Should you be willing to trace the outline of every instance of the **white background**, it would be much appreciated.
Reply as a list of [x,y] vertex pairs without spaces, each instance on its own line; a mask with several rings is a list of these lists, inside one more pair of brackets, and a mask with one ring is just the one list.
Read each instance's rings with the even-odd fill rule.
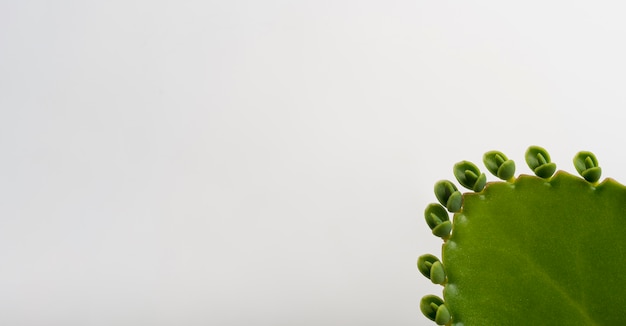
[[606,3],[526,1],[513,4],[497,1],[410,1],[3,1],[0,5],[0,325],[396,325],[432,325],[417,309],[421,296],[442,291],[416,272],[415,259],[423,253],[439,253],[441,241],[431,236],[422,216],[424,207],[435,199],[431,188],[438,179],[452,179],[451,165],[466,158],[480,164],[483,152],[498,148],[517,161],[518,173],[530,173],[522,158],[528,145],[544,146],[560,168],[574,172],[571,159],[578,150],[594,150],[606,176],[626,181],[622,109],[626,106],[626,7]]

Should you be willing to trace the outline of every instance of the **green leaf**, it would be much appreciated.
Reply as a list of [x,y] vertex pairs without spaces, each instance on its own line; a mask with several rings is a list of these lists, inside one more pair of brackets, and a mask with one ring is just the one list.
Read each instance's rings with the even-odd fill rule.
[[420,309],[425,316],[434,321],[439,325],[446,324],[450,318],[450,314],[448,309],[446,308],[442,299],[434,295],[428,295],[423,297],[420,303]]
[[491,151],[484,154],[483,158],[483,162],[489,171],[494,175],[503,180],[509,180],[513,178],[515,171],[515,165],[514,161],[508,159],[506,155],[501,152],[497,151]]
[[461,161],[454,165],[453,170],[455,177],[463,187],[477,192],[481,191],[484,187],[486,183],[486,177],[484,173],[481,173],[477,166],[472,163],[468,161]]
[[445,239],[449,236],[452,226],[451,221],[450,223],[448,213],[444,207],[439,204],[431,203],[425,210],[425,219],[427,223],[431,229],[434,235]]
[[586,151],[580,151],[574,158],[574,165],[576,169],[583,178],[590,182],[595,182],[599,180],[601,175],[601,169],[598,165],[597,159],[593,153]]
[[444,206],[451,212],[456,212],[460,210],[462,203],[462,194],[456,187],[453,183],[447,180],[441,180],[435,183],[434,189],[435,195],[439,202]]
[[[533,176],[521,176],[512,183],[501,182],[488,184],[482,192],[465,194],[463,208],[453,216],[453,232],[443,247],[443,263],[447,280],[444,290],[445,306],[452,318],[452,325],[622,325],[626,323],[626,226],[626,187],[609,178],[596,186],[587,181],[560,170],[549,180]],[[549,163],[549,157],[532,153],[531,165],[544,166]],[[428,312],[431,319],[436,318],[436,312],[432,306]]]
[[548,153],[544,148],[537,146],[530,146],[527,150],[525,155],[525,159],[528,165],[533,171],[536,175],[542,178],[548,178],[553,175],[556,169],[556,165],[550,161],[550,157]]

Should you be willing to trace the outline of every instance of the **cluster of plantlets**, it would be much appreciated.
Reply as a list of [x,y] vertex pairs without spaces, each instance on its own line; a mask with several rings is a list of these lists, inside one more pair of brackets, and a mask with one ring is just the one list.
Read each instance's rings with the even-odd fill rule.
[[443,240],[441,260],[430,253],[420,256],[417,263],[418,270],[433,283],[443,285],[443,298],[428,294],[421,299],[420,308],[424,315],[439,325],[473,326],[498,325],[626,325],[626,187],[609,177],[600,183],[601,169],[593,152],[581,151],[574,158],[574,166],[582,178],[563,171],[556,172],[556,166],[545,149],[532,145],[526,152],[525,161],[535,175],[522,175],[515,178],[515,163],[500,151],[491,151],[483,155],[483,161],[488,171],[503,181],[490,182],[474,163],[463,161],[455,164],[453,170],[456,181],[470,191],[462,194],[453,182],[446,180],[438,181],[433,189],[438,203],[429,204],[425,210],[425,219],[433,234]]

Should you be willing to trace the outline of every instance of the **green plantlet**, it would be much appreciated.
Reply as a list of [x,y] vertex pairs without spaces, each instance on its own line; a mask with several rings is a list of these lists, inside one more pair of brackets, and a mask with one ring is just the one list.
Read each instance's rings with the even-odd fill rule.
[[462,196],[461,192],[457,190],[456,186],[451,182],[447,180],[441,180],[435,184],[435,194],[439,202],[447,208],[451,212],[456,212],[461,209],[462,200]]
[[[458,182],[471,191],[461,194],[451,181],[439,181],[435,186],[435,195],[438,201],[427,206],[424,214],[426,222],[434,234],[443,240],[441,260],[432,254],[420,255],[417,264],[418,270],[432,282],[443,286],[443,298],[433,295],[425,295],[420,302],[420,309],[425,316],[439,325],[471,326],[518,325],[626,325],[626,221],[626,186],[608,178],[600,182],[601,170],[594,154],[584,151],[577,153],[573,161],[575,168],[582,178],[561,170],[557,171],[546,149],[532,145],[525,153],[526,162],[535,175],[522,175],[515,178],[515,163],[500,152],[494,150],[484,154],[483,162],[488,171],[503,181],[487,182],[485,175],[471,162],[463,161],[454,165],[453,172]],[[453,213],[452,219],[447,215]]]

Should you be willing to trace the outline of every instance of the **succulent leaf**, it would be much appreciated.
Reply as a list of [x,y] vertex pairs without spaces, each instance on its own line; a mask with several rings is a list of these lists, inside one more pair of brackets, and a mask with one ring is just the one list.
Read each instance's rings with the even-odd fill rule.
[[481,173],[477,166],[472,163],[468,161],[461,161],[454,165],[453,171],[456,178],[459,183],[466,188],[473,191],[477,192],[481,191],[484,187],[486,183],[486,177],[484,173]]
[[453,183],[447,180],[442,180],[435,183],[434,190],[436,197],[441,204],[447,208],[449,212],[456,212],[460,210],[462,203],[462,194]]
[[[442,285],[445,300],[433,295],[423,297],[419,307],[425,316],[439,325],[459,326],[466,325],[626,325],[626,313],[623,308],[626,304],[626,278],[626,241],[626,187],[610,178],[598,183],[601,173],[597,159],[591,152],[581,151],[574,158],[574,165],[582,178],[563,171],[555,172],[556,166],[545,149],[532,145],[526,152],[525,160],[536,176],[524,175],[514,178],[514,163],[500,152],[492,151],[485,154],[482,160],[489,171],[507,182],[483,183],[484,175],[471,163],[463,160],[454,166],[454,175],[463,186],[476,192],[460,194],[451,182],[435,187],[435,192],[440,202],[447,204],[455,192],[462,196],[452,219],[444,206],[430,203],[425,212],[426,222],[436,235],[444,239],[441,260],[430,254],[418,258],[418,270],[433,283]],[[604,279],[598,279],[600,269]]]
[[446,304],[441,304],[443,305],[438,306],[435,317],[435,320],[436,324],[441,325],[445,325],[450,322],[451,318],[450,312],[449,311],[445,305]]
[[433,264],[437,263],[437,262],[441,263],[439,259],[433,255],[429,254],[424,254],[418,258],[417,265],[417,267],[421,274],[425,276],[426,278],[431,279],[431,271]]
[[448,310],[445,306],[443,300],[437,296],[433,295],[428,295],[423,297],[420,303],[420,309],[425,316],[435,322],[439,325],[443,325],[447,324],[450,320],[450,314]]
[[448,237],[450,233],[452,225],[451,224],[448,213],[444,207],[437,203],[433,203],[428,205],[424,213],[426,222],[432,230],[433,234],[444,239]]
[[509,180],[513,178],[515,171],[515,165],[514,161],[508,159],[502,152],[496,151],[491,151],[484,154],[483,158],[483,162],[488,170],[494,175],[503,180]]
[[528,165],[534,173],[538,176],[542,178],[548,178],[553,175],[556,170],[556,164],[551,163],[549,154],[544,148],[537,146],[530,146],[526,152],[525,159]]
[[431,281],[435,284],[441,284],[443,285],[446,279],[445,272],[443,266],[443,264],[439,261],[437,261],[432,264],[430,272],[430,277]]
[[595,182],[599,180],[601,175],[601,169],[598,165],[597,159],[593,153],[586,151],[579,151],[574,158],[574,165],[579,174],[586,180],[590,182]]
[[[467,196],[462,211],[466,218],[456,223],[451,237],[444,245],[443,254],[449,288],[443,290],[453,318],[466,324],[493,325],[562,325],[569,324],[602,325],[620,324],[626,320],[626,316],[620,308],[626,297],[614,289],[626,287],[626,269],[621,259],[617,259],[626,249],[623,239],[626,234],[624,219],[626,188],[612,181],[603,183],[594,188],[585,181],[565,172],[559,172],[549,181],[550,187],[544,187],[546,181],[529,176],[518,177],[514,188],[501,184],[492,184],[479,196]],[[603,270],[611,275],[609,282],[598,282],[594,276],[597,262],[601,262]],[[524,316],[524,323],[514,320],[522,317],[522,311],[534,311],[531,316]],[[553,302],[560,302],[557,309]]]

